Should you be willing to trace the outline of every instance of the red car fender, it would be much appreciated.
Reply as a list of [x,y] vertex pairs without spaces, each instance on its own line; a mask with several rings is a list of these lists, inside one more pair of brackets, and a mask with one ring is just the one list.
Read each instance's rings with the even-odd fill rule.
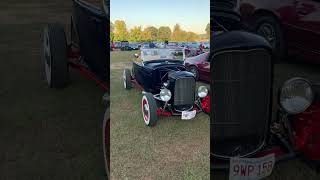
[[313,160],[320,160],[320,102],[313,104],[309,109],[304,112],[297,115],[292,116],[291,118],[294,132],[294,136],[295,148],[303,153],[308,159]]
[[207,96],[201,99],[201,106],[204,112],[209,114],[210,112],[210,96]]

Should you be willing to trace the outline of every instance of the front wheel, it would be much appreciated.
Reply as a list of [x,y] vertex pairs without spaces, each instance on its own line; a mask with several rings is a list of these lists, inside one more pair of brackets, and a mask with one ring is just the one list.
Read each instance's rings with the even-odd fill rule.
[[124,69],[123,74],[123,82],[124,88],[128,90],[132,88],[131,79],[131,74],[129,69]]
[[69,68],[67,56],[67,44],[65,32],[63,26],[60,24],[50,24],[45,27],[43,35],[44,56],[45,66],[45,72],[48,85],[52,88],[62,88],[67,86],[69,78]]
[[158,119],[157,112],[157,105],[156,101],[151,93],[145,93],[142,98],[141,106],[142,110],[142,113],[144,121],[147,126],[151,126],[155,125]]
[[103,122],[102,134],[103,138],[103,150],[104,156],[105,168],[106,174],[108,179],[110,179],[110,175],[109,177],[110,171],[110,152],[110,119],[109,110],[107,107],[107,111],[106,109]]
[[261,16],[256,20],[255,27],[255,32],[263,37],[269,42],[273,49],[276,58],[276,62],[278,62],[286,57],[286,47],[284,33],[280,23],[279,24],[278,20],[271,16]]

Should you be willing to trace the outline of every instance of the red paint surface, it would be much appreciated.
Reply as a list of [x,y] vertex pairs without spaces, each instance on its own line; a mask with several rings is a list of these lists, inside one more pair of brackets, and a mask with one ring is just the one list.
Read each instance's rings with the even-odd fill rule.
[[210,96],[207,96],[201,100],[201,106],[204,111],[204,112],[209,113],[210,113]]
[[102,89],[104,91],[108,91],[108,89],[109,89],[107,84],[99,79],[97,77],[94,73],[90,71],[85,67],[75,62],[75,60],[79,59],[81,57],[80,55],[80,51],[71,47],[69,47],[67,54],[68,60],[69,58],[69,63],[72,68],[77,69],[80,73],[81,74],[88,79],[93,81],[97,83]]
[[157,116],[161,116],[168,117],[172,116],[172,113],[170,112],[165,111],[161,108],[158,108],[156,114],[157,112]]
[[108,91],[108,87],[107,84],[106,84],[102,81],[97,78],[97,76],[86,68],[78,64],[76,64],[72,62],[70,62],[70,66],[78,70],[80,73],[81,74],[88,79],[93,81],[97,83],[102,89],[102,90],[107,91]]
[[300,114],[296,115],[291,118],[292,122],[294,133],[295,148],[299,151],[303,152],[303,153],[308,159],[313,160],[320,160],[320,102],[313,104],[308,110]]
[[288,0],[284,1],[274,0],[242,0],[240,4],[240,12],[242,17],[243,23],[251,25],[252,28],[257,17],[262,14],[271,16],[276,18],[282,27],[285,32],[285,40],[288,46],[288,54],[293,57],[297,56],[302,59],[306,61],[312,62],[319,63],[320,51],[319,41],[320,39],[320,2],[316,0]]
[[186,58],[185,63],[186,68],[189,69],[193,66],[195,66],[197,69],[199,73],[199,79],[202,80],[209,82],[210,82],[210,63],[208,57],[209,59],[209,54],[210,53],[206,52],[202,54],[197,56]]

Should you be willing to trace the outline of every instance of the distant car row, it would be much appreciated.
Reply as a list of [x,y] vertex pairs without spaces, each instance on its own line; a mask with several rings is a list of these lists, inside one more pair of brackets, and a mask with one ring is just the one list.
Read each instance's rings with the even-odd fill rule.
[[168,44],[167,44],[163,42],[146,42],[142,43],[136,42],[129,43],[128,41],[123,41],[119,42],[114,42],[110,43],[110,50],[118,50],[116,49],[123,51],[138,50],[142,48],[161,48],[166,47],[175,48],[179,48],[184,47],[190,50],[191,52],[191,49],[199,49],[201,46],[203,50],[204,49],[210,49],[210,44],[208,41],[204,42],[168,42]]

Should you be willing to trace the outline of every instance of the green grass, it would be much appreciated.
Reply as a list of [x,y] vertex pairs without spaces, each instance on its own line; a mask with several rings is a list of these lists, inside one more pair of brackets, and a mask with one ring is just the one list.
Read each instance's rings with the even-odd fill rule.
[[141,96],[141,91],[136,89],[126,90],[123,88],[122,77],[122,72],[125,67],[131,68],[134,51],[125,52],[115,51],[111,53],[111,144],[111,175],[112,179],[209,179],[209,142],[210,138],[209,133],[209,117],[203,113],[199,114],[193,121],[184,121],[177,117],[160,117],[155,127],[148,127],[144,124],[140,107]]
[[0,154],[0,179],[25,179],[29,180],[46,179],[54,180],[71,179],[92,179],[97,180],[104,179],[104,165],[101,138],[101,129],[104,110],[101,101],[103,93],[94,82],[89,81],[75,71],[70,70],[71,84],[63,90],[49,89],[45,81],[41,35],[44,23],[51,22],[59,22],[64,23],[70,20],[71,10],[71,2],[59,0],[50,2],[38,0],[33,0],[26,2],[0,1],[0,32],[1,36],[0,45],[0,51],[2,62],[0,69],[0,138],[1,145]]

